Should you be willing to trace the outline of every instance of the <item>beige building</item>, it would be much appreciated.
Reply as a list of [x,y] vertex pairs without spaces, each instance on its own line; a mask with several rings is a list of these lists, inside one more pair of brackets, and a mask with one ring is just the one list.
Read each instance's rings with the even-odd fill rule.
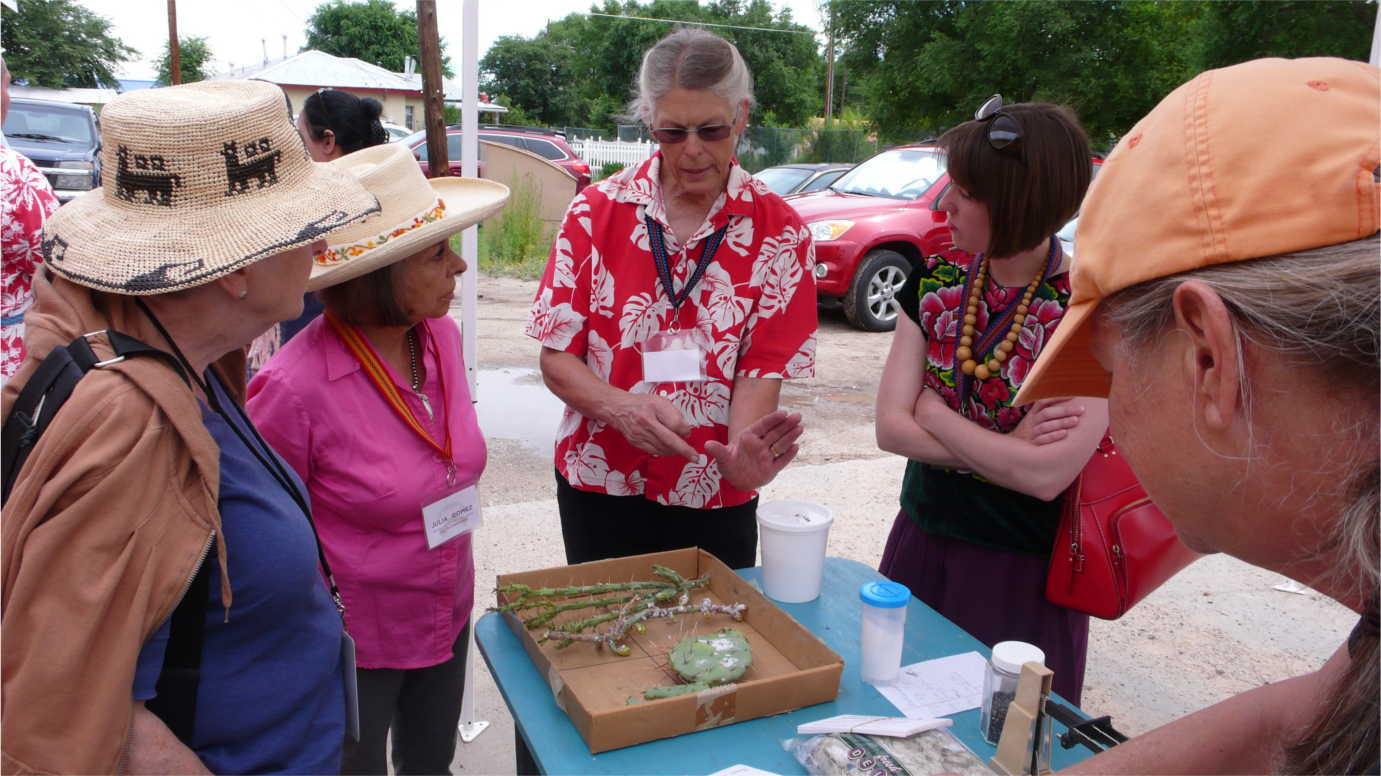
[[[319,51],[309,50],[280,60],[240,69],[218,76],[222,78],[248,78],[264,80],[279,85],[291,99],[295,114],[308,96],[323,88],[343,90],[362,98],[371,97],[383,104],[383,121],[415,130],[423,127],[424,109],[421,75],[416,73],[397,73],[358,59],[338,57]],[[507,108],[481,101],[481,122],[493,122],[496,114],[505,113]],[[460,91],[449,81],[444,84],[446,104],[460,105]]]

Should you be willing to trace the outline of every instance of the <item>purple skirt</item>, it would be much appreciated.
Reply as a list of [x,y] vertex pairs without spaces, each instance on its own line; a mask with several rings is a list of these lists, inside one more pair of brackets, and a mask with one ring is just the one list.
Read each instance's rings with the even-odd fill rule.
[[1048,603],[1044,593],[1049,557],[996,550],[925,532],[903,511],[898,514],[888,538],[879,570],[885,577],[907,586],[912,594],[989,647],[1001,641],[1014,640],[1035,644],[1045,652],[1047,666],[1054,672],[1053,689],[1076,706],[1080,703],[1087,653],[1088,615]]

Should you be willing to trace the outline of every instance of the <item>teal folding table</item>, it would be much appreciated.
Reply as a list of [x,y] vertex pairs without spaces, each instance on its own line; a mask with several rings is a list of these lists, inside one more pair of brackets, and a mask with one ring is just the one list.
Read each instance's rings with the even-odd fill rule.
[[[807,604],[777,604],[843,658],[845,663],[836,700],[770,717],[756,719],[592,755],[569,718],[555,703],[548,685],[500,614],[489,613],[480,618],[475,628],[476,642],[514,718],[521,774],[526,747],[538,771],[549,774],[707,774],[738,763],[780,774],[804,774],[804,770],[780,744],[794,735],[797,724],[842,714],[900,716],[900,712],[872,686],[862,682],[858,673],[860,614],[859,588],[863,583],[883,578],[876,570],[854,560],[826,558],[821,597]],[[908,605],[903,665],[970,651],[988,656],[988,648],[914,597]],[[953,715],[952,732],[986,762],[995,749],[982,739],[976,709]],[[1091,754],[1081,747],[1065,750],[1055,741],[1052,760],[1056,769],[1074,764]],[[737,571],[746,580],[760,582],[760,567]],[[1064,727],[1054,722],[1056,739]]]

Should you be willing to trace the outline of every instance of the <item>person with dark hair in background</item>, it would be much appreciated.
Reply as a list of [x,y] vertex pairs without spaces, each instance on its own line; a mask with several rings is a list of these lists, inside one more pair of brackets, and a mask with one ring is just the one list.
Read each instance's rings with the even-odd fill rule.
[[[332,89],[322,89],[307,97],[296,119],[296,125],[311,159],[316,162],[328,162],[358,150],[388,142],[388,136],[381,124],[382,104],[373,98],[360,98],[348,92]],[[298,318],[275,325],[251,344],[248,360],[251,375],[263,366],[279,348],[304,328],[322,312],[323,306],[312,293],[304,296],[303,313]]]
[[1053,234],[1077,212],[1092,175],[1088,140],[1074,115],[1063,107],[1040,103],[1004,104],[995,95],[969,120],[940,137],[952,182],[938,203],[947,216],[954,246],[975,256],[965,263],[934,255],[914,271],[896,297],[901,310],[875,404],[878,447],[908,458],[900,505],[879,570],[986,645],[1013,639],[1041,647],[1054,674],[1055,690],[1077,704],[1083,683],[1089,616],[1048,603],[1044,595],[1046,574],[1059,516],[1059,496],[1077,476],[1106,428],[1105,402],[1098,400],[1053,401],[1028,410],[1012,406],[1012,399],[1068,304],[1070,260]]
[[388,142],[388,136],[381,123],[382,107],[380,102],[372,98],[359,98],[345,91],[330,89],[322,89],[307,98],[296,120],[297,126],[312,159],[319,162],[326,162],[360,149]]

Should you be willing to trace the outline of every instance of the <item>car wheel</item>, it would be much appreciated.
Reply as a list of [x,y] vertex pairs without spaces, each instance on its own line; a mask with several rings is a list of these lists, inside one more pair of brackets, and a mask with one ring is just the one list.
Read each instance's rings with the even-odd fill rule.
[[893,299],[907,278],[911,265],[903,255],[891,250],[878,249],[868,253],[861,262],[843,302],[844,314],[852,325],[866,331],[889,331],[895,329],[897,312]]

